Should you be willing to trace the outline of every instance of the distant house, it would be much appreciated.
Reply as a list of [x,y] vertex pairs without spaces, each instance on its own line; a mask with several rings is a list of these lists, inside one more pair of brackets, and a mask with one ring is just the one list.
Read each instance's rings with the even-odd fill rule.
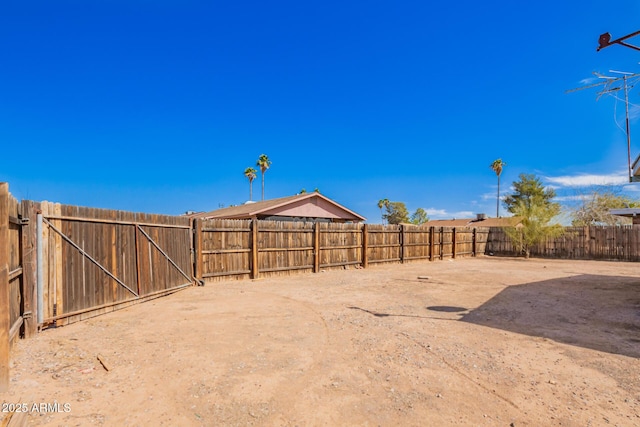
[[[632,225],[640,225],[640,208],[622,208],[620,209],[612,209],[608,211],[612,215],[627,217],[632,219]],[[636,164],[638,161],[636,159]]]
[[518,217],[509,217],[491,218],[487,217],[483,214],[478,214],[476,218],[472,219],[462,219],[440,220],[431,220],[424,224],[425,226],[444,227],[511,227],[513,226],[518,227],[522,227],[522,219]]
[[[640,154],[636,159],[632,165],[632,171],[631,182],[640,182]],[[612,214],[615,215],[617,214]]]
[[191,214],[190,218],[213,219],[252,219],[282,221],[340,222],[339,223],[366,221],[366,218],[316,192],[256,202],[248,202],[242,205],[229,207],[211,211]]

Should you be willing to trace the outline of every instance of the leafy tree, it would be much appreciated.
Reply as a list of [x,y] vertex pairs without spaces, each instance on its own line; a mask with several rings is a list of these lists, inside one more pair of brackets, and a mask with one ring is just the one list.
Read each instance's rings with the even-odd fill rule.
[[626,196],[619,194],[619,191],[612,187],[606,187],[604,188],[593,188],[590,194],[584,194],[579,196],[580,201],[578,205],[572,208],[570,213],[573,226],[606,225],[616,225],[631,224],[631,219],[609,214],[609,209],[631,208],[638,207],[640,203]]
[[505,197],[504,203],[508,211],[516,216],[518,211],[522,211],[522,209],[527,209],[533,204],[541,204],[550,208],[553,213],[552,217],[556,216],[560,211],[560,204],[551,201],[556,195],[554,190],[550,188],[545,188],[539,178],[531,174],[519,174],[519,181],[513,181],[514,193]]
[[384,208],[388,208],[390,202],[388,199],[384,198],[385,199],[380,199],[377,204],[378,208],[380,209],[382,221],[384,225],[384,221],[385,217],[382,210]]
[[386,212],[383,216],[383,220],[385,218],[388,224],[394,224],[409,223],[409,215],[408,211],[404,202],[389,202],[386,206]]
[[505,204],[510,212],[521,219],[522,227],[510,227],[505,230],[512,243],[529,259],[531,247],[547,238],[556,237],[562,234],[563,229],[559,224],[551,225],[550,221],[560,213],[560,205],[552,200],[555,196],[555,192],[551,189],[545,189],[540,180],[533,175],[520,174],[520,180],[513,183],[515,192],[505,198]]
[[558,237],[563,234],[564,229],[560,224],[549,225],[550,221],[556,216],[555,210],[539,198],[535,198],[529,204],[520,199],[513,208],[516,215],[522,218],[522,227],[518,228],[514,227],[509,227],[505,229],[507,234],[514,245],[517,248],[523,253],[527,260],[530,256],[530,250],[532,246],[548,238]]
[[260,168],[262,180],[262,200],[264,200],[264,175],[266,171],[270,167],[272,163],[271,161],[266,154],[261,154],[258,159],[256,163],[256,165]]
[[417,208],[415,212],[411,215],[411,220],[409,221],[413,224],[417,225],[421,225],[429,221],[428,215],[426,211],[422,208]]
[[252,183],[256,176],[257,170],[251,167],[249,167],[245,169],[244,174],[248,179],[250,184],[250,202],[252,199]]
[[507,164],[501,160],[503,159],[497,159],[491,163],[490,168],[496,173],[498,180],[497,198],[496,207],[497,205],[496,214],[496,218],[500,217],[500,210],[499,212],[500,204],[500,176],[502,172],[504,166]]

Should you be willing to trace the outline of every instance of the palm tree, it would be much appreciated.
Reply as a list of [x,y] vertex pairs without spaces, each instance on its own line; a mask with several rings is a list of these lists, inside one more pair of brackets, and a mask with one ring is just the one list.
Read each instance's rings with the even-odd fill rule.
[[257,175],[256,176],[257,170],[251,167],[249,167],[245,169],[244,174],[248,179],[250,184],[250,199],[248,200],[252,201],[252,183],[254,179],[255,179]]
[[498,178],[497,202],[497,210],[496,217],[500,217],[499,213],[500,191],[500,176],[502,172],[504,166],[506,166],[506,163],[501,160],[503,159],[497,159],[491,163],[490,167],[496,174]]
[[385,208],[389,206],[390,202],[388,199],[384,198],[384,199],[379,200],[377,205],[381,212],[381,216],[383,224],[384,224],[384,216],[382,212],[382,208],[385,207]]
[[266,154],[261,154],[258,159],[256,163],[256,165],[260,168],[262,179],[262,200],[264,200],[264,175],[266,170],[270,167],[272,162],[271,162]]

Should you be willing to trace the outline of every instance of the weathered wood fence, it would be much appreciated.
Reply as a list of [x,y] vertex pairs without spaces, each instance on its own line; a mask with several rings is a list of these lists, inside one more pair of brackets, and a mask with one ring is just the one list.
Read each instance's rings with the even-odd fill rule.
[[127,212],[72,206],[44,202],[38,205],[42,220],[35,219],[40,224],[42,260],[42,284],[37,285],[42,288],[38,325],[60,325],[96,315],[168,293],[193,284],[193,276],[191,223],[188,218]]
[[[555,238],[551,238],[531,247],[530,256],[551,258],[599,260],[636,261],[640,261],[640,226],[624,225],[626,226],[600,226],[566,227],[563,235]],[[492,226],[489,230],[485,252],[498,255],[516,256],[521,255],[511,242],[504,229]]]
[[173,292],[195,283],[193,272],[193,241],[191,220],[184,217],[145,214],[70,206],[44,202],[18,201],[10,194],[6,183],[0,183],[0,393],[9,387],[9,354],[11,345],[19,337],[31,337],[41,328],[60,325],[90,317]]
[[214,280],[218,278],[254,278],[294,272],[317,272],[324,269],[343,268],[354,266],[366,268],[371,264],[452,258],[483,253],[489,229],[475,228],[424,227],[404,225],[386,225],[262,221],[256,220],[196,220],[194,224],[195,242],[195,275],[200,280]]

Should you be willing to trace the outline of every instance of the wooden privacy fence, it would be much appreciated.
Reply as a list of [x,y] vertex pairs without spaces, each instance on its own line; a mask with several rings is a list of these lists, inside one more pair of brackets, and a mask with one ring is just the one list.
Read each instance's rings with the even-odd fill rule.
[[277,274],[288,274],[293,271],[316,272],[324,269],[354,266],[366,268],[369,264],[408,261],[424,259],[432,260],[483,253],[488,230],[477,228],[424,227],[404,225],[381,225],[269,221],[251,220],[216,220],[196,220],[194,224],[195,242],[195,273],[199,280],[228,277],[243,278],[254,278]]
[[[568,227],[564,228],[564,234],[558,237],[547,239],[531,247],[530,256],[571,259],[608,260],[633,261],[640,261],[640,226],[624,225],[626,226],[600,226]],[[489,230],[486,248],[487,253],[502,255],[521,255],[511,242],[504,229],[492,226]]]

